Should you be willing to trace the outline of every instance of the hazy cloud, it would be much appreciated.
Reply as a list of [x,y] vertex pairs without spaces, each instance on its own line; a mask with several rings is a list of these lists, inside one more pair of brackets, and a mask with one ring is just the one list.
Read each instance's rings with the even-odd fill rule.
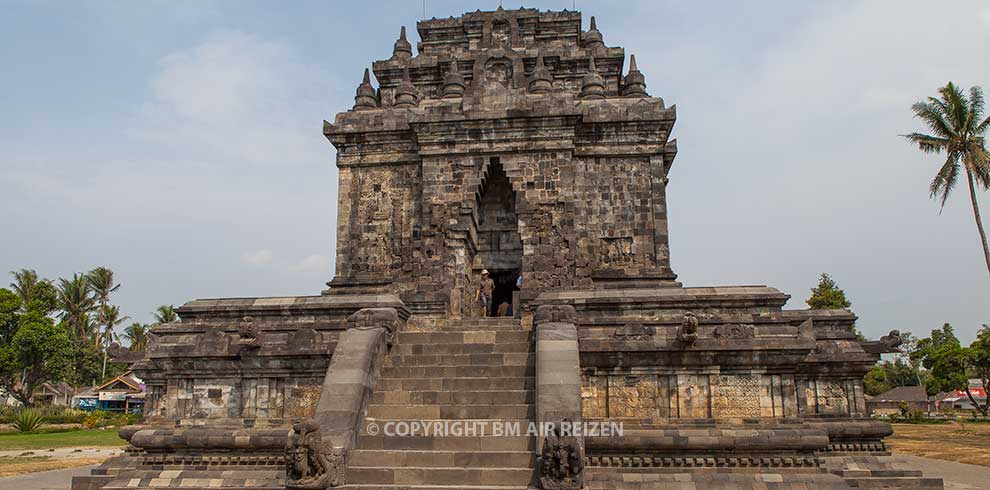
[[270,250],[264,249],[251,252],[246,252],[241,255],[241,261],[246,264],[254,266],[263,266],[272,262],[273,254]]

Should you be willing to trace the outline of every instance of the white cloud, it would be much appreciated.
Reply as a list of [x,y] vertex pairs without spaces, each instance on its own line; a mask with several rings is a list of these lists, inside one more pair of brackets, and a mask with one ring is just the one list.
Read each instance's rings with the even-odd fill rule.
[[328,272],[330,268],[331,260],[328,256],[320,254],[312,254],[289,266],[288,270],[292,272],[301,273],[312,274],[316,273],[320,274],[324,274]]
[[238,161],[241,165],[254,164],[292,166],[324,157],[329,153],[327,146],[317,135],[320,102],[314,89],[317,82],[330,83],[318,70],[299,59],[287,44],[237,32],[229,32],[213,36],[194,48],[169,54],[159,62],[160,71],[151,83],[154,99],[142,107],[139,120],[129,133],[138,140],[168,148],[180,143],[185,153],[193,152],[203,158]]
[[251,252],[246,252],[241,255],[241,261],[246,264],[254,266],[263,266],[271,263],[274,254],[269,250],[263,249]]

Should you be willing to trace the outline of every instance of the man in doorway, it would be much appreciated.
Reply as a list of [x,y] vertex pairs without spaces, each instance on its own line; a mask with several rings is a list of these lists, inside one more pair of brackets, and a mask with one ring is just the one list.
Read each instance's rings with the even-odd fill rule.
[[486,269],[481,271],[481,278],[480,283],[476,291],[476,300],[481,306],[482,313],[481,316],[486,318],[490,314],[493,300],[492,298],[495,286],[493,280],[489,277],[489,273]]

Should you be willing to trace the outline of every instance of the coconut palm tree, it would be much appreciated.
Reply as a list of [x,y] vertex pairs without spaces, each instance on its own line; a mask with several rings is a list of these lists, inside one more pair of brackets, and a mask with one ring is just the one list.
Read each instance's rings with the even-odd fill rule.
[[89,319],[86,315],[95,307],[95,301],[85,276],[74,273],[71,279],[60,278],[57,287],[57,294],[59,307],[62,311],[61,320],[68,324],[77,338],[85,338],[91,333],[88,328]]
[[160,305],[153,314],[155,319],[155,324],[164,324],[179,321],[179,318],[173,305]]
[[970,89],[968,97],[951,82],[939,89],[940,98],[930,97],[925,101],[915,103],[912,107],[916,117],[922,120],[932,133],[912,133],[904,136],[926,153],[946,153],[946,158],[929,187],[931,198],[939,199],[943,208],[950,193],[958,182],[962,169],[965,173],[975,220],[981,240],[987,268],[990,273],[990,250],[982,223],[976,193],[976,185],[981,186],[984,190],[990,187],[990,155],[985,146],[985,136],[990,127],[990,117],[983,118],[984,100],[981,88],[975,86]]
[[104,350],[103,369],[102,378],[105,378],[106,371],[107,355],[106,350],[114,340],[119,340],[119,336],[115,333],[115,328],[130,318],[129,316],[121,316],[119,305],[102,305],[97,311],[100,326],[105,329],[99,337],[102,342]]
[[33,298],[33,292],[41,281],[38,276],[35,270],[29,269],[21,269],[18,271],[11,271],[10,274],[14,277],[14,281],[10,285],[11,289],[21,298],[22,304],[26,308]]
[[[88,285],[95,296],[99,304],[98,317],[103,317],[104,309],[109,306],[109,297],[111,293],[116,291],[120,288],[120,284],[115,284],[113,271],[105,267],[97,267],[86,274]],[[112,331],[112,327],[102,322],[102,318],[100,318],[101,324],[106,331]],[[99,343],[94,344],[99,346]]]
[[128,340],[130,350],[136,352],[144,352],[147,343],[149,326],[138,322],[134,322],[124,330],[124,338]]

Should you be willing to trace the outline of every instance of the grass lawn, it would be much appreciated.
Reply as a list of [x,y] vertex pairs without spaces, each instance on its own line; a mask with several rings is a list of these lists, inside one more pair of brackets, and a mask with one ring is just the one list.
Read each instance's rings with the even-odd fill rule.
[[990,424],[982,423],[949,423],[936,425],[916,424],[893,424],[894,435],[886,439],[887,446],[894,452],[971,464],[990,466]]
[[64,432],[48,433],[0,433],[0,450],[35,450],[65,447],[118,447],[126,445],[126,441],[120,439],[116,429],[103,430],[96,429],[92,430],[76,430]]

